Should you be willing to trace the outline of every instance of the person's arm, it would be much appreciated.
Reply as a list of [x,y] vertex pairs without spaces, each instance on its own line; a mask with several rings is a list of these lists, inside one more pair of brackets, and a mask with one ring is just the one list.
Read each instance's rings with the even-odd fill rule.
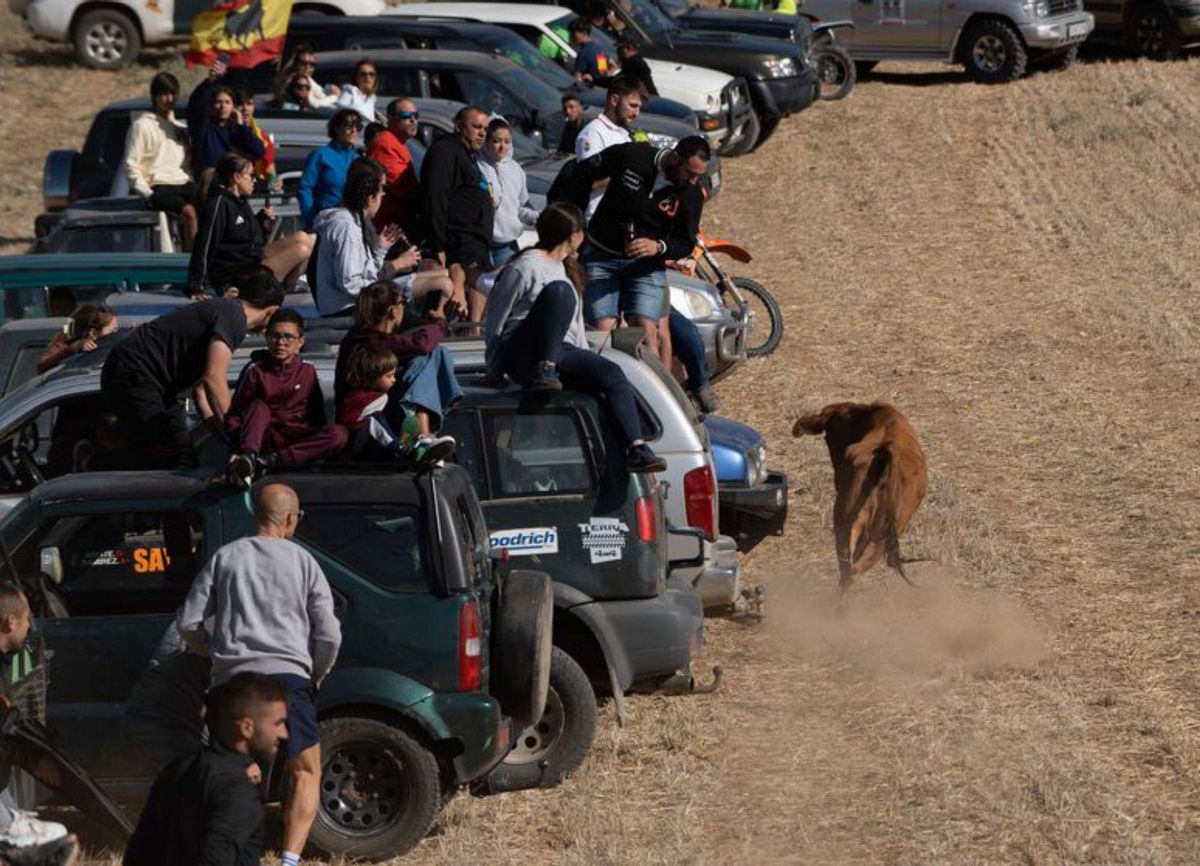
[[262,808],[255,791],[248,778],[231,779],[206,797],[202,834],[195,862],[197,866],[241,866],[252,863],[257,864],[260,852],[254,850],[254,842],[260,831]]
[[527,226],[534,226],[540,214],[538,210],[531,205],[527,182],[527,176],[524,170],[520,168],[520,177],[521,181],[520,185],[518,203],[518,214],[522,223]]
[[672,260],[686,258],[692,254],[695,248],[704,201],[703,193],[698,186],[694,185],[680,194],[679,208],[671,224],[670,234],[665,240],[665,259]]
[[153,193],[148,179],[144,175],[142,165],[150,144],[148,140],[149,136],[141,122],[135,121],[129,128],[126,138],[124,164],[130,187],[137,195],[148,199]]
[[37,369],[39,374],[55,366],[77,350],[65,334],[60,333],[54,339],[39,358]]
[[[500,340],[505,324],[508,319],[518,294],[522,279],[520,274],[516,268],[506,268],[500,274],[488,295],[484,313],[484,334],[485,344],[490,348],[493,343]],[[504,371],[489,364],[489,375],[502,376]],[[490,350],[486,356],[494,362],[498,362],[500,353]]]
[[376,137],[366,154],[377,162],[385,169],[385,184],[390,185],[395,183],[403,172],[404,164],[400,151],[384,141],[382,135]]
[[310,624],[310,652],[313,662],[312,679],[315,685],[319,686],[336,662],[341,640],[340,624],[335,615],[332,595],[327,580],[315,560],[308,556],[307,569],[309,573],[308,616]]
[[449,324],[443,319],[427,325],[418,326],[402,333],[387,335],[387,344],[401,364],[414,357],[431,353],[449,334]]
[[224,235],[225,213],[224,203],[220,195],[212,195],[206,204],[191,254],[188,271],[188,294],[193,295],[201,293],[208,273],[210,257]]
[[222,340],[215,339],[209,342],[205,373],[200,383],[206,394],[212,414],[218,423],[223,424],[231,403],[231,395],[227,380],[229,367],[232,357],[232,348]]
[[321,163],[323,156],[321,149],[317,149],[307,156],[297,189],[297,199],[303,224],[307,228],[311,228],[316,215],[314,191],[320,172]]
[[192,583],[187,596],[176,614],[175,624],[189,651],[195,654],[205,656],[209,655],[209,640],[204,627],[205,621],[212,613],[214,602],[212,595],[212,589],[215,572],[220,556],[219,551],[201,570]]
[[437,149],[431,148],[431,152],[427,155],[422,167],[421,184],[424,211],[429,231],[429,239],[433,252],[439,254],[446,252],[446,228],[448,213],[452,166],[450,160],[441,156]]
[[[242,370],[236,383],[231,397],[229,411],[231,413],[244,413],[253,401],[262,398],[264,393],[261,372],[259,365],[253,361],[246,364]],[[202,387],[199,391],[205,391]]]
[[261,159],[265,155],[266,150],[262,141],[247,123],[233,124],[230,135],[230,142],[243,155],[253,160]]
[[209,116],[210,104],[213,90],[216,86],[214,79],[210,78],[202,82],[194,88],[188,100],[187,117],[188,133],[192,140],[194,149],[199,150],[198,143],[205,133],[210,120]]

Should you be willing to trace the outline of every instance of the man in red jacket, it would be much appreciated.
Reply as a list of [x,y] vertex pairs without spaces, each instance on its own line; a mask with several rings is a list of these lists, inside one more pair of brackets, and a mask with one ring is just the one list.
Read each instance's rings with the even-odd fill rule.
[[345,447],[348,435],[344,427],[326,424],[324,400],[315,368],[298,356],[304,341],[304,321],[294,309],[280,309],[271,319],[265,334],[269,349],[255,352],[240,376],[226,420],[226,430],[236,451],[229,463],[229,478],[236,486],[249,487],[256,473],[278,465],[295,466],[337,454]]
[[388,224],[396,224],[411,234],[420,206],[420,183],[407,142],[418,134],[419,114],[415,103],[407,99],[396,99],[389,104],[387,110],[388,127],[375,137],[366,154],[381,164],[386,172],[383,201],[374,219],[375,230],[380,231]]

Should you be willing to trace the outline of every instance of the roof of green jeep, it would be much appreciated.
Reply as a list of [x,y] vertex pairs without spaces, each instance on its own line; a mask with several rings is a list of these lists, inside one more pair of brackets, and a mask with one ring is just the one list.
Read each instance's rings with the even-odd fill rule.
[[68,501],[142,497],[149,498],[185,498],[201,492],[207,488],[211,470],[186,472],[154,471],[104,472],[84,473],[64,476],[46,481],[29,494],[28,499],[35,504],[43,504]]
[[43,285],[65,282],[77,282],[82,279],[100,282],[111,282],[128,277],[144,274],[160,277],[165,272],[185,274],[189,259],[187,254],[154,253],[150,254],[106,253],[36,254],[0,257],[0,286]]

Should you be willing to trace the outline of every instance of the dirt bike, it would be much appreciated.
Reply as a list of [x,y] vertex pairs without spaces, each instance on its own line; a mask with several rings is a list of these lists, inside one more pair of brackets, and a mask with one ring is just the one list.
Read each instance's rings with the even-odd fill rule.
[[746,263],[753,260],[749,250],[736,242],[720,239],[706,239],[701,233],[693,256],[696,262],[696,275],[716,285],[726,305],[740,321],[748,323],[746,343],[748,357],[762,357],[770,354],[779,346],[783,332],[783,319],[780,307],[769,291],[759,283],[746,277],[731,277],[721,266],[715,254],[726,255],[738,262]]
[[817,74],[819,99],[827,101],[844,99],[856,84],[856,67],[848,52],[836,39],[836,31],[841,28],[855,28],[853,22],[847,20],[823,22],[806,15],[811,20],[812,36],[809,58]]

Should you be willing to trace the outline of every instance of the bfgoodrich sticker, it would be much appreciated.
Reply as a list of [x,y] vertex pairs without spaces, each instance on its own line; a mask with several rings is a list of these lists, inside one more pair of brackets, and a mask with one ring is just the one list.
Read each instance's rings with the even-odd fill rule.
[[506,551],[508,556],[528,556],[546,554],[554,554],[558,552],[558,536],[556,527],[538,527],[501,530],[490,533],[489,542],[492,551]]
[[591,563],[595,564],[618,560],[622,557],[625,544],[625,537],[630,528],[617,518],[592,517],[588,523],[578,524],[581,532],[583,548],[589,552]]

